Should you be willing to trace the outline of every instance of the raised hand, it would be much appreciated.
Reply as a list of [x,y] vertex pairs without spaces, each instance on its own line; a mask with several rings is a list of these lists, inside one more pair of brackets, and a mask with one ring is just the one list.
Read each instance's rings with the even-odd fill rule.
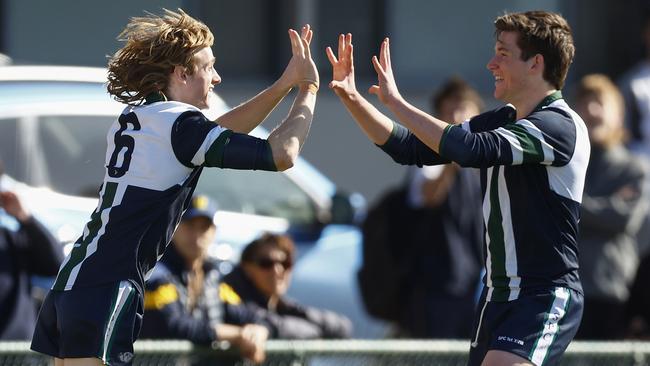
[[381,45],[379,60],[377,56],[373,56],[372,61],[375,70],[378,76],[378,84],[374,85],[369,88],[369,93],[376,95],[383,104],[389,104],[391,101],[402,98],[397,87],[394,77],[391,64],[389,39],[385,38]]
[[337,95],[341,96],[356,93],[356,89],[354,72],[352,36],[349,32],[347,35],[340,34],[338,41],[338,58],[333,52],[330,46],[326,48],[326,54],[333,68],[333,78],[329,85]]
[[287,66],[280,79],[290,87],[294,87],[304,83],[314,84],[317,88],[319,85],[319,74],[310,52],[310,45],[313,35],[313,31],[308,24],[302,27],[300,36],[295,30],[291,29],[288,31],[292,49],[292,57]]

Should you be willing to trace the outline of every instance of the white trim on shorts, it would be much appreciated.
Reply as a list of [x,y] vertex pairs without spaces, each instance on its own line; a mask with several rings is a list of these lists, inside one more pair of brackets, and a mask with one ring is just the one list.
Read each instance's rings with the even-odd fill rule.
[[119,284],[119,288],[114,302],[112,306],[111,314],[108,320],[104,334],[104,337],[102,345],[102,353],[100,358],[104,364],[108,364],[109,362],[108,358],[110,349],[112,345],[114,332],[116,323],[120,319],[122,314],[125,309],[127,304],[130,304],[136,291],[132,283],[128,281],[121,281]]
[[537,340],[530,354],[530,361],[536,365],[542,365],[552,344],[556,337],[559,330],[559,322],[566,314],[567,309],[571,296],[569,291],[567,288],[557,287],[554,291],[555,298],[547,314],[541,336]]

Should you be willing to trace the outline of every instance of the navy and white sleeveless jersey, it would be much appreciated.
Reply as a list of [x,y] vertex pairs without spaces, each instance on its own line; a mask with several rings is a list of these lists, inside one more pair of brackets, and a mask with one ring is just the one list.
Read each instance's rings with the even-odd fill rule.
[[189,203],[203,166],[224,167],[224,153],[233,133],[208,120],[198,109],[185,103],[164,101],[140,106],[127,106],[107,134],[106,172],[100,192],[99,202],[84,230],[60,268],[52,290],[69,290],[76,287],[86,287],[114,281],[129,280],[139,286],[138,290],[142,293],[145,278],[163,253]]
[[[578,273],[578,233],[579,211],[590,152],[590,146],[586,127],[582,119],[566,104],[559,91],[544,99],[530,115],[520,120],[505,118],[504,113],[487,112],[459,125],[450,125],[444,130],[438,155],[398,125],[387,144],[381,147],[397,161],[406,164],[430,165],[453,161],[463,166],[481,168],[481,174],[485,231],[485,249],[484,256],[486,269],[485,284],[488,288],[487,301],[510,301],[518,298],[521,291],[543,286],[560,286],[582,291]],[[410,142],[408,147],[399,147],[397,140]]]

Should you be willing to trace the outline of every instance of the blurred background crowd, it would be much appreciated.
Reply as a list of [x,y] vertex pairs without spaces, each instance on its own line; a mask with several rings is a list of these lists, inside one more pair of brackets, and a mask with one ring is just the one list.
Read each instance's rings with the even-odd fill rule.
[[[650,339],[650,105],[650,2],[638,0],[613,1],[458,1],[447,3],[387,0],[355,0],[358,4],[344,12],[336,11],[348,2],[339,0],[266,0],[214,1],[201,0],[105,3],[99,2],[0,0],[0,63],[6,65],[65,65],[105,67],[108,55],[119,47],[115,37],[131,16],[180,7],[207,24],[215,33],[216,68],[226,82],[215,90],[226,104],[237,105],[276,77],[290,55],[285,30],[309,22],[316,31],[312,50],[323,80],[329,80],[330,71],[323,49],[335,43],[339,32],[353,32],[360,90],[374,82],[370,61],[382,38],[390,35],[397,82],[411,101],[443,120],[457,124],[497,104],[491,96],[493,77],[484,67],[493,51],[492,19],[504,11],[541,9],[563,13],[573,28],[577,53],[563,93],[588,126],[592,149],[582,205],[580,235],[581,275],[585,293],[585,313],[577,339]],[[304,189],[306,198],[292,194],[281,200],[285,185],[266,181],[246,195],[262,191],[283,202],[270,208],[249,208],[257,203],[232,204],[234,197],[199,188],[169,248],[149,282],[145,298],[146,313],[141,338],[180,338],[207,345],[215,341],[214,334],[237,326],[258,337],[243,337],[237,342],[243,352],[255,352],[255,339],[309,339],[363,337],[436,338],[467,339],[480,285],[483,230],[477,172],[452,166],[408,169],[394,164],[366,140],[331,92],[322,88],[304,157],[317,167],[304,167],[303,179],[289,176],[297,186],[301,179],[325,180],[329,196],[323,199],[312,189]],[[0,100],[0,158],[6,163],[0,187],[0,339],[29,339],[39,299],[63,257],[66,234],[51,215],[43,214],[34,198],[19,192],[21,182],[71,195],[46,174],[21,167],[26,157],[18,153],[20,143],[39,143],[28,134],[38,127],[32,122],[21,123]],[[16,87],[0,66],[0,96],[29,99],[30,93]],[[218,179],[242,191],[250,179]],[[272,114],[264,126],[272,128],[283,116]],[[93,196],[92,185],[75,193],[81,196]],[[259,224],[237,216],[252,213]],[[351,251],[342,251],[343,243],[355,243]],[[316,209],[323,200],[328,211]]]

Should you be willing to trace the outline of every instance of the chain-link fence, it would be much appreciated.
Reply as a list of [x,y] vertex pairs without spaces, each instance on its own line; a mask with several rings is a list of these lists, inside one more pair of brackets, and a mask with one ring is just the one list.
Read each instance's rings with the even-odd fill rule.
[[[263,365],[270,366],[358,366],[371,365],[375,366],[446,365],[466,365],[469,341],[371,340],[309,341],[284,341],[274,340],[267,343],[267,359]],[[134,366],[168,366],[236,365],[249,366],[250,362],[238,360],[236,350],[220,349],[216,350],[196,347],[185,341],[137,341],[135,347]],[[573,342],[565,354],[561,363],[564,366],[597,366],[601,365],[632,366],[650,366],[650,342]],[[41,366],[53,365],[52,359],[30,352],[28,342],[0,342],[0,366],[14,365]]]

